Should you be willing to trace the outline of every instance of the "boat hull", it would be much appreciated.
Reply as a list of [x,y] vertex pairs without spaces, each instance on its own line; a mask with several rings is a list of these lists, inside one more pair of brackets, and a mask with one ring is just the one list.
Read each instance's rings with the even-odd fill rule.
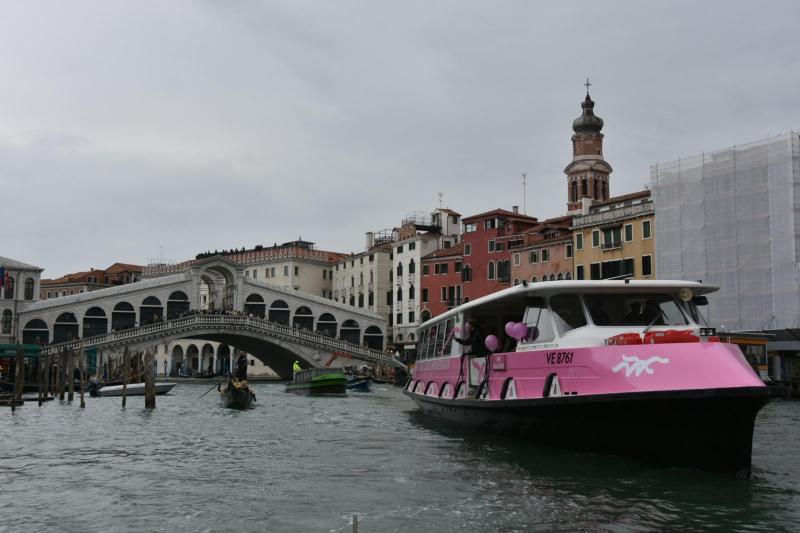
[[362,392],[369,392],[371,387],[371,381],[369,378],[359,379],[357,378],[352,380],[348,380],[346,388],[351,391]]
[[764,387],[744,387],[740,388],[645,392],[516,400],[445,399],[403,391],[417,403],[423,413],[449,423],[482,431],[516,435],[537,443],[565,448],[603,453],[622,454],[657,464],[731,473],[746,477],[750,475],[753,428],[757,412],[777,394]]
[[253,399],[249,387],[240,389],[233,386],[229,386],[220,393],[220,399],[222,407],[236,409],[246,409],[251,408]]
[[[123,385],[115,385],[113,386],[104,386],[98,390],[97,395],[101,397],[118,397],[123,395]],[[145,383],[136,383],[127,385],[126,396],[141,396],[145,395]],[[169,382],[157,382],[155,385],[155,391],[156,395],[162,395],[168,393],[178,384]]]
[[286,391],[292,393],[308,395],[345,395],[347,387],[346,378],[316,379],[310,382],[292,383],[287,385]]

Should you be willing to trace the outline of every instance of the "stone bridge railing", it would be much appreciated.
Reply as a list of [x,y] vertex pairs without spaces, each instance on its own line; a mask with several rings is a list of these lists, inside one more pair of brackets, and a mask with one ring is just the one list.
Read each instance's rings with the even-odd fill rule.
[[218,329],[221,334],[232,330],[247,331],[258,337],[278,338],[285,341],[331,352],[345,352],[360,360],[375,363],[381,363],[393,366],[405,366],[390,355],[381,351],[326,336],[314,331],[298,329],[257,317],[234,315],[211,315],[198,314],[190,316],[90,337],[79,340],[48,345],[42,348],[42,356],[70,349],[78,349],[82,343],[83,348],[119,346],[153,340],[176,334],[189,333],[199,330]]

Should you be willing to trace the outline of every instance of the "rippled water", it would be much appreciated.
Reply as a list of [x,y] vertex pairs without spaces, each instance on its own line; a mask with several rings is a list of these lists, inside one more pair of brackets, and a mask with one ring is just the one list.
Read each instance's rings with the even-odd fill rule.
[[792,530],[800,529],[800,462],[794,448],[800,440],[800,402],[778,401],[766,407],[758,418],[753,453],[754,473],[751,480],[687,470],[656,468],[629,459],[524,446],[511,440],[434,428],[395,387],[377,385],[371,393],[339,398],[310,398],[286,394],[282,384],[256,384],[258,407],[242,413],[219,408],[215,391],[199,400],[206,386],[181,384],[168,395],[158,397],[158,409],[146,412],[141,397],[128,399],[128,409],[122,410],[120,398],[87,398],[87,409],[56,401],[39,408],[34,402],[14,411],[0,409],[0,532],[13,531],[214,531],[351,531],[351,516],[358,513],[361,532],[416,531],[631,531],[713,527],[737,531]]

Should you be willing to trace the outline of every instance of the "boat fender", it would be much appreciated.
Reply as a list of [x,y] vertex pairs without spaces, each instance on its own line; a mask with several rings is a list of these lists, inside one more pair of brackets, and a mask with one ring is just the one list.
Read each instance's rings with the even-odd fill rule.
[[558,377],[556,373],[552,373],[547,376],[544,385],[542,395],[544,398],[551,397],[558,397],[562,396],[560,384]]
[[487,398],[489,390],[489,386],[488,379],[484,379],[479,385],[477,391],[475,395],[475,399],[483,400]]

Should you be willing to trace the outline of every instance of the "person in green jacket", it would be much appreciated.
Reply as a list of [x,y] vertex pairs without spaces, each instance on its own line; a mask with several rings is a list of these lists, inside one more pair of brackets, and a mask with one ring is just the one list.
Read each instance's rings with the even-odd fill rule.
[[296,373],[302,371],[302,368],[299,362],[300,361],[294,361],[293,366],[293,372]]

